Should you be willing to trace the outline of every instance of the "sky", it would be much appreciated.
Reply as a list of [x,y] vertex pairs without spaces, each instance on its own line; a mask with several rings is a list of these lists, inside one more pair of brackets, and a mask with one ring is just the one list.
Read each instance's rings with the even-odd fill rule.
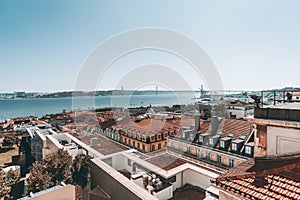
[[[163,1],[157,0],[146,1],[136,0],[92,0],[88,1],[80,0],[34,0],[21,1],[1,0],[0,5],[0,92],[24,91],[29,92],[47,92],[73,90],[76,79],[81,67],[95,47],[107,39],[122,32],[145,27],[155,27],[174,30],[187,36],[204,48],[207,53],[214,63],[220,75],[224,88],[228,90],[254,90],[278,88],[289,86],[299,87],[300,61],[300,14],[299,10],[300,1],[296,0],[228,0],[224,1],[178,0]],[[181,74],[189,83],[192,89],[197,89],[205,81],[197,77],[189,65],[176,57],[168,54],[156,51],[141,51],[124,57],[112,64],[107,72],[99,82],[98,89],[117,89],[118,81],[131,70],[141,65],[151,63],[163,63]]]

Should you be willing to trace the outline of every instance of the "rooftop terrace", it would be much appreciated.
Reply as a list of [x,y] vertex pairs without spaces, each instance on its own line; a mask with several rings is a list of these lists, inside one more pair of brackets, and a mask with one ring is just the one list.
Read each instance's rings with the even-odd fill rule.
[[270,106],[262,108],[255,107],[254,112],[254,118],[265,119],[282,120],[289,121],[293,121],[300,122],[300,103],[290,103],[286,104],[278,104],[274,106]]
[[78,139],[95,150],[104,155],[107,155],[120,152],[125,150],[129,150],[129,148],[125,146],[119,144],[111,140],[104,137],[96,134],[81,134],[75,137]]

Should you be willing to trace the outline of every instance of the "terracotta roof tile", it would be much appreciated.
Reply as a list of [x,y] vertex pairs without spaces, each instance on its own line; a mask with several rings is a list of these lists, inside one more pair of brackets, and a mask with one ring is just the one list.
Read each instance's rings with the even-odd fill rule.
[[294,170],[299,168],[300,164],[300,159],[298,157],[294,157],[278,160],[274,160],[273,163],[270,159],[265,162],[276,168],[269,168],[263,170],[259,167],[263,164],[263,160],[259,159],[258,163],[254,162],[254,159],[249,160],[234,168],[225,174],[216,179],[216,184],[221,188],[229,192],[233,193],[237,196],[244,197],[247,199],[300,199],[300,182],[299,178],[300,174],[298,170]]
[[130,130],[142,133],[143,134],[144,133],[147,135],[152,135],[154,132],[155,134],[157,133],[172,130],[176,130],[176,131],[180,128],[177,124],[173,124],[167,121],[163,121],[158,119],[154,119],[148,118],[144,119],[139,122],[135,122],[127,118],[123,120],[116,125],[116,128],[121,128],[125,130]]

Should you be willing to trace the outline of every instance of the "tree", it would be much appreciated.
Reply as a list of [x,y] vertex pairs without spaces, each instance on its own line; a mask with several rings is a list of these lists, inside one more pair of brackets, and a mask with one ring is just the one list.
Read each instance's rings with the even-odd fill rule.
[[55,185],[62,183],[60,182],[71,183],[72,181],[72,170],[71,172],[72,164],[72,156],[66,151],[62,149],[59,149],[58,151],[45,157],[44,162],[46,166],[46,170],[50,173],[51,177],[51,180],[54,186]]
[[30,169],[30,175],[28,179],[28,191],[31,192],[36,192],[47,189],[53,185],[51,181],[51,177],[46,168],[45,164],[42,162],[35,162]]
[[1,168],[0,171],[0,199],[3,198],[10,198],[10,194],[9,194],[11,190],[11,186],[16,183],[19,179],[19,175],[17,171],[13,170],[9,170],[8,172],[4,172]]
[[7,187],[6,182],[6,174],[1,168],[0,171],[0,199],[1,199],[8,196],[10,191],[10,189],[11,188]]
[[90,179],[90,157],[85,155],[78,155],[74,158],[66,151],[60,148],[57,152],[47,155],[42,162],[35,162],[31,168],[30,171],[31,174],[28,180],[29,187],[28,188],[28,192],[37,192],[59,184],[62,182],[79,185],[85,188]]
[[90,179],[90,157],[86,155],[78,155],[74,158],[73,162],[72,173],[73,183],[79,185],[84,188],[85,187],[86,187]]

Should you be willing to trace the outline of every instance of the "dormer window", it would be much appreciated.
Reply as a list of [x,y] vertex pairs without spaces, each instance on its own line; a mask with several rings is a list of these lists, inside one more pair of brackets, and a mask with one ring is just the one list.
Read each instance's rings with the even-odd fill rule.
[[232,149],[233,151],[237,151],[237,144],[236,143],[232,143]]
[[164,132],[164,138],[166,138],[168,134],[167,132]]
[[137,133],[137,139],[140,140],[140,133]]
[[194,134],[190,134],[190,139],[191,141],[194,140]]
[[213,145],[214,141],[213,138],[210,138],[209,140],[209,144],[212,145]]
[[153,134],[151,137],[152,142],[153,141],[155,141],[155,136]]
[[220,140],[222,141],[220,141],[220,146],[221,148],[225,148],[225,141]]
[[245,153],[250,155],[252,152],[251,151],[251,147],[249,146],[245,146]]
[[200,136],[199,138],[199,142],[202,142],[203,144],[203,136]]
[[146,140],[146,138],[145,134],[142,134],[142,140]]
[[157,136],[157,139],[160,140],[161,138],[161,134],[160,132]]

